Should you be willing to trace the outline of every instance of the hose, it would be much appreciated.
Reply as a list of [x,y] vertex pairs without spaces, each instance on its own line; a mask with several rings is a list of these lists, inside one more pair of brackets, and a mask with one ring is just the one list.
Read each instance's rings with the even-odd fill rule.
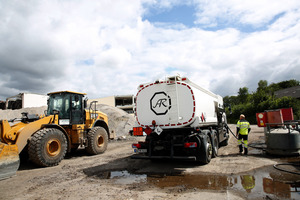
[[283,169],[282,169],[277,166],[284,165],[288,165],[300,167],[300,164],[285,163],[280,163],[282,164],[277,164],[273,165],[274,168],[281,171],[294,174],[299,175],[300,175],[300,172],[296,172]]
[[227,128],[238,141],[238,139],[236,135],[235,135],[229,127],[228,124],[225,123],[225,128]]
[[[238,140],[238,138],[232,131],[229,127],[228,124],[225,123],[225,128],[227,128],[231,133],[234,137],[235,138]],[[244,144],[244,142],[242,140],[241,142]]]
[[248,144],[248,146],[254,148],[259,149],[265,151],[266,149],[266,147],[262,147],[254,146],[255,145],[265,145],[265,143],[250,143],[252,144]]

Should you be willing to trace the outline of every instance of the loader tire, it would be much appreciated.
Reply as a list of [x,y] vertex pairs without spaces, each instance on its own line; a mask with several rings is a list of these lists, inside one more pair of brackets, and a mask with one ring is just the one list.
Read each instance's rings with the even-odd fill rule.
[[67,141],[66,137],[63,132],[57,129],[53,128],[45,128],[38,131],[32,135],[30,141],[28,145],[28,151],[29,159],[34,163],[39,166],[48,167],[58,165],[63,158],[65,157],[67,150]]
[[88,132],[87,137],[88,141],[88,145],[86,148],[86,150],[89,154],[94,155],[100,154],[105,152],[107,148],[108,142],[108,135],[106,131],[103,127],[94,127]]

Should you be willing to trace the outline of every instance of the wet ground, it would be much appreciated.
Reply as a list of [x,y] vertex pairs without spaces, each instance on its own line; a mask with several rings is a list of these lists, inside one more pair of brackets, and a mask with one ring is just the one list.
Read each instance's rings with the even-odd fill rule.
[[[82,200],[105,199],[131,199],[135,200],[142,199],[174,199],[179,200],[192,199],[211,200],[270,199],[300,199],[300,157],[278,157],[267,155],[264,150],[263,131],[252,125],[249,152],[248,156],[238,154],[238,148],[236,140],[231,136],[228,146],[219,148],[219,156],[212,159],[208,165],[200,165],[194,162],[178,161],[156,161],[132,159],[133,151],[131,144],[143,138],[131,138],[119,141],[111,141],[106,152],[100,155],[88,156],[85,151],[81,149],[66,157],[57,167],[39,168],[28,162],[22,162],[16,176],[0,181],[0,199],[31,199],[47,200],[60,199],[78,199]],[[279,163],[291,163],[297,165],[283,165]],[[278,169],[273,168],[275,164]]]
[[[99,167],[97,171],[91,170],[94,172],[89,174],[89,169],[84,170],[87,175],[95,179],[109,179],[112,185],[113,184],[130,186],[132,189],[137,188],[149,187],[149,185],[172,192],[198,191],[221,192],[225,192],[229,191],[243,198],[252,199],[260,199],[264,197],[267,199],[300,199],[300,175],[295,175],[275,169],[274,166],[268,166],[238,174],[232,174],[228,175],[220,174],[203,173],[191,174],[186,174],[180,171],[160,173],[162,172],[155,173],[151,172],[138,173],[138,170],[134,172],[130,172],[125,169],[102,171]],[[298,173],[300,173],[300,168],[299,164],[293,164],[291,165],[280,166],[283,170]],[[158,168],[167,166],[165,162],[153,163]],[[286,162],[289,161],[298,160],[298,158],[291,158],[287,159],[282,159]],[[173,160],[172,163],[182,165]]]

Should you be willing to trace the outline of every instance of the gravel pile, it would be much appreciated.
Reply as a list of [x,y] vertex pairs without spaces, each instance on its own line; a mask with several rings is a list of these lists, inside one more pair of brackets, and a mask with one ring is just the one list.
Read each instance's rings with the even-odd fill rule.
[[121,109],[114,107],[102,104],[98,105],[97,106],[97,110],[98,110],[108,115],[108,123],[109,129],[111,133],[114,132],[116,137],[117,138],[121,138],[124,136],[130,135],[129,134],[129,130],[131,130],[134,125],[134,116],[131,114],[126,113],[126,112]]
[[15,119],[15,118],[19,119],[23,116],[22,115],[21,113],[26,112],[29,114],[34,114],[43,115],[47,109],[47,107],[45,106],[41,107],[37,107],[27,108],[13,110],[7,109],[9,110],[0,110],[0,120],[7,119],[5,120]]

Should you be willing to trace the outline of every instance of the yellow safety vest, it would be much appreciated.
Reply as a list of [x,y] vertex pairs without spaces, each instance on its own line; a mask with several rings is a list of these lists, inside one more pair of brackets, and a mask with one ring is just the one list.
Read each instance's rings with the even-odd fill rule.
[[248,130],[250,127],[250,123],[248,121],[244,120],[239,120],[237,124],[237,126],[239,129],[239,134],[244,135],[248,135]]

